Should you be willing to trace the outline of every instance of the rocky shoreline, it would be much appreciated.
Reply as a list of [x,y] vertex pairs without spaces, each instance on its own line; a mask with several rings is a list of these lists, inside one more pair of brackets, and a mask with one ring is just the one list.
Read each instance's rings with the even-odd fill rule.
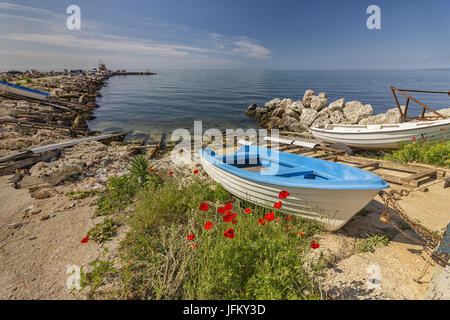
[[[269,129],[278,129],[286,131],[299,132],[308,131],[310,127],[324,128],[327,124],[350,124],[354,125],[383,124],[391,124],[401,122],[401,116],[398,108],[393,108],[382,114],[373,115],[373,107],[369,104],[365,104],[359,101],[353,101],[345,102],[344,98],[329,103],[326,93],[321,91],[317,96],[313,90],[306,90],[302,100],[294,101],[289,98],[275,98],[265,103],[264,107],[258,107],[257,104],[251,104],[245,111],[246,115],[252,118],[255,118],[259,126]],[[450,108],[439,110],[439,112],[444,115],[450,116]],[[433,115],[428,113],[425,115]]]

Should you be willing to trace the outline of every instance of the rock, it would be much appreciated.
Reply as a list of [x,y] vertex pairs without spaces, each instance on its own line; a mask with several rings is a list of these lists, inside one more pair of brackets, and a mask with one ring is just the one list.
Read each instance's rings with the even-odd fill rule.
[[302,104],[303,104],[305,108],[309,108],[311,100],[312,97],[316,95],[315,94],[313,90],[306,90],[302,100]]
[[308,130],[308,127],[303,126],[300,122],[298,122],[292,125],[288,128],[290,131],[297,132],[303,132]]
[[373,110],[371,105],[370,104],[364,105],[360,102],[358,101],[350,101],[352,102],[347,102],[343,110],[344,115],[346,119],[350,121],[351,124],[355,124],[359,123],[362,119],[366,118],[372,115]]
[[443,267],[437,264],[434,269],[431,279],[424,295],[424,299],[431,300],[450,300],[450,265]]
[[294,109],[289,108],[286,112],[285,112],[283,117],[286,116],[292,117],[298,120],[300,119],[301,112],[299,113]]
[[400,123],[401,121],[401,115],[398,109],[399,108],[394,108],[390,109],[386,112],[384,121],[383,123],[387,124],[391,124]]
[[247,116],[252,117],[253,117],[257,114],[256,113],[257,104],[254,103],[249,106],[245,112]]
[[[438,113],[446,117],[450,117],[450,108],[446,108],[448,109],[444,109],[436,110]],[[438,117],[437,115],[432,112],[427,112],[429,113],[425,113],[424,116],[429,117]]]
[[87,103],[88,102],[88,98],[86,94],[83,94],[83,95],[79,97],[78,102],[79,104],[83,104],[83,105]]
[[318,96],[318,97],[325,98],[326,100],[327,96],[325,92],[320,92]]
[[57,161],[49,163],[44,162],[40,162],[33,166],[30,170],[31,176],[39,178],[47,182],[52,185],[55,185],[67,179],[72,176],[80,173],[83,169],[81,165],[73,163],[67,162],[61,162]]
[[317,117],[315,121],[312,123],[311,127],[320,128],[324,128],[326,125],[331,123],[331,121],[327,116],[323,115],[318,117]]
[[380,114],[372,116],[362,119],[359,123],[359,125],[366,125],[377,124],[381,124],[385,123],[386,119],[385,114]]
[[281,124],[284,128],[288,128],[293,125],[298,123],[298,119],[288,116],[282,118]]
[[8,228],[11,229],[15,229],[23,225],[21,224],[23,223],[18,222],[17,223],[13,223],[8,225]]
[[318,117],[322,117],[327,118],[331,115],[330,114],[328,107],[323,108],[321,111],[318,112]]
[[281,99],[279,98],[275,98],[265,103],[265,107],[272,110],[276,108],[281,101]]
[[88,128],[88,125],[84,116],[82,115],[78,115],[73,122],[72,127],[75,128]]
[[46,181],[38,177],[31,176],[27,175],[26,174],[20,182],[18,182],[18,186],[23,189],[27,188],[30,189],[35,189],[45,187],[47,187],[51,185]]
[[277,108],[281,108],[285,109],[289,107],[292,103],[292,99],[286,98],[287,99],[283,99],[279,104]]
[[291,104],[291,105],[287,108],[295,111],[299,114],[301,114],[302,110],[305,108],[301,101],[299,100],[297,101],[296,101],[292,103]]
[[268,112],[268,108],[257,108],[255,111],[255,116],[256,118],[260,118],[260,117]]
[[41,189],[37,191],[36,191],[31,194],[31,197],[35,199],[43,199],[50,198],[52,194],[51,193],[48,189]]
[[272,112],[272,116],[276,117],[281,118],[285,112],[285,110],[282,106],[281,108],[281,104]]
[[51,217],[47,214],[40,216],[40,219],[41,221],[49,219]]
[[300,124],[305,127],[310,127],[311,124],[316,120],[317,116],[317,111],[313,109],[309,109],[305,108],[302,112],[301,116],[300,117]]
[[321,110],[327,106],[328,100],[322,96],[323,97],[317,96],[313,96],[310,101],[310,108],[315,110],[320,111]]
[[342,99],[337,100],[331,103],[328,107],[330,113],[332,113],[337,110],[338,110],[342,112],[345,105],[344,102],[345,101],[343,97]]
[[265,122],[264,127],[270,129],[276,129],[280,126],[281,120],[281,119],[276,117],[272,117],[268,119],[269,120]]
[[329,120],[330,118],[331,123],[336,124],[342,123],[346,120],[343,113],[339,110],[334,110],[330,115]]
[[41,209],[35,208],[31,210],[28,212],[28,213],[32,215],[35,215],[40,213],[41,211]]

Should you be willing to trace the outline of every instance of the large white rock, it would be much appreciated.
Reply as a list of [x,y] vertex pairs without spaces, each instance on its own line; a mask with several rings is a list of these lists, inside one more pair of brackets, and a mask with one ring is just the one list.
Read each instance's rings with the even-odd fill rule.
[[401,121],[401,115],[398,109],[399,108],[394,108],[390,109],[386,112],[384,121],[383,123],[387,124],[391,124],[400,123]]
[[366,125],[377,124],[381,124],[386,123],[386,115],[384,114],[377,114],[379,115],[374,115],[367,118],[362,119],[359,123],[359,125]]
[[301,101],[299,99],[298,101],[294,101],[288,108],[294,110],[300,114],[301,114],[302,110],[305,108]]
[[345,118],[353,124],[357,124],[358,123],[363,119],[368,117],[372,115],[373,109],[371,105],[369,104],[363,105],[361,102],[357,101],[349,101],[351,102],[347,102],[343,110],[343,111]]
[[323,115],[318,117],[317,117],[315,121],[312,123],[311,127],[320,128],[324,128],[326,125],[331,123],[331,121],[327,116]]
[[289,116],[297,119],[298,120],[300,119],[301,113],[301,109],[299,114],[296,109],[289,109],[291,108],[287,109],[284,115],[283,114],[283,118],[285,116]]
[[274,109],[281,101],[281,99],[279,98],[275,98],[265,103],[265,107],[269,109]]
[[342,98],[340,99],[335,101],[331,103],[328,107],[330,113],[335,112],[333,111],[338,110],[342,112],[345,105],[344,102],[345,101],[344,98]]
[[305,108],[302,112],[302,113],[300,117],[300,124],[304,126],[305,127],[310,127],[312,123],[316,120],[318,112],[316,110],[308,108]]
[[288,98],[282,100],[281,101],[278,106],[278,108],[282,108],[285,109],[291,105],[292,103],[292,99]]
[[319,111],[326,107],[328,102],[328,101],[325,97],[321,96],[313,96],[311,99],[310,104],[310,108]]
[[310,105],[311,99],[314,95],[315,97],[315,92],[312,90],[306,90],[302,100],[302,103],[307,109]]
[[331,123],[336,124],[342,123],[346,121],[345,117],[344,116],[343,112],[339,111],[340,110],[336,110],[331,113],[329,118],[331,122]]

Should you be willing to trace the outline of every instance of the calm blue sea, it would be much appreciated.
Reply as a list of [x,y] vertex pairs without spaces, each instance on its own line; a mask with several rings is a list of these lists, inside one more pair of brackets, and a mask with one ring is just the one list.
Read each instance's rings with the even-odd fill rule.
[[[313,89],[317,94],[322,91],[327,93],[329,102],[342,98],[347,101],[356,100],[372,105],[375,113],[381,113],[395,106],[394,100],[388,87],[392,85],[398,88],[446,91],[450,89],[450,69],[431,69],[408,71],[285,71],[255,70],[160,70],[156,76],[115,76],[110,78],[106,87],[101,90],[102,97],[96,101],[101,107],[95,110],[96,119],[89,122],[91,129],[102,130],[109,127],[120,127],[126,129],[132,129],[136,132],[159,133],[164,131],[168,133],[177,128],[192,129],[194,120],[203,120],[203,129],[212,128],[246,128],[255,126],[253,120],[247,118],[244,111],[252,102],[262,106],[265,102],[275,97],[301,99],[306,89]],[[414,97],[436,109],[446,108],[450,107],[450,97],[446,95],[430,94],[415,94]],[[419,106],[411,102],[410,111],[419,113]],[[404,105],[404,97],[400,102]]]

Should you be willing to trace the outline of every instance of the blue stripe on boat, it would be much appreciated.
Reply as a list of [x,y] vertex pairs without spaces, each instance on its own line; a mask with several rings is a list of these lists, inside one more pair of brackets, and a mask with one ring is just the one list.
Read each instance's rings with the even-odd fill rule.
[[[214,165],[223,170],[240,177],[265,183],[293,187],[298,187],[324,189],[381,189],[388,188],[389,184],[373,173],[347,165],[319,159],[264,148],[255,146],[244,146],[231,155],[218,155],[210,149],[200,149],[201,156]],[[266,170],[258,172],[254,172],[243,169],[245,167],[258,166],[262,166]]]
[[7,82],[0,80],[0,84],[10,86],[8,87],[13,87],[18,89],[43,95],[49,97],[50,97],[50,94],[45,92],[40,91],[32,89],[18,85]]

